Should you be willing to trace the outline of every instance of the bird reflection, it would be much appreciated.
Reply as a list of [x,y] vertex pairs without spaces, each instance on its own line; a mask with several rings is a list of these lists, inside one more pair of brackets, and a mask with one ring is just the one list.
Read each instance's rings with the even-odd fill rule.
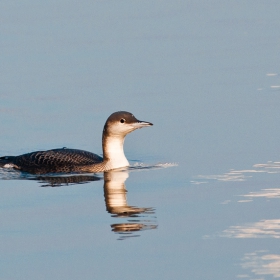
[[102,178],[95,176],[89,176],[91,175],[86,176],[80,175],[82,176],[64,176],[58,177],[60,176],[55,177],[49,176],[40,176],[32,178],[29,179],[34,180],[41,182],[39,183],[46,183],[40,186],[44,187],[58,187],[64,185],[78,184],[82,184],[87,183],[93,181],[98,181],[102,179]]
[[[154,209],[150,207],[140,207],[132,206],[127,203],[127,191],[125,187],[125,181],[129,176],[127,170],[119,170],[117,171],[112,171],[104,172],[104,193],[106,209],[111,215],[114,218],[119,218],[126,219],[126,221],[121,223],[115,223],[111,224],[111,230],[119,235],[119,241],[130,237],[135,237],[137,232],[145,230],[156,229],[157,227]],[[42,187],[58,187],[67,185],[82,184],[94,181],[98,181],[103,180],[101,176],[90,174],[68,174],[62,175],[55,174],[35,176],[30,174],[11,170],[2,170],[0,167],[0,179],[5,180],[34,180],[40,183]]]
[[140,235],[131,234],[134,232],[157,228],[157,224],[155,224],[155,221],[150,220],[150,215],[154,213],[154,209],[150,207],[137,207],[128,205],[127,201],[126,196],[127,191],[125,187],[125,182],[128,177],[128,171],[112,171],[108,172],[104,172],[104,193],[106,208],[107,211],[112,214],[112,217],[119,218],[130,218],[126,223],[115,223],[111,225],[112,231],[113,231],[122,235],[119,239],[122,240],[128,237],[135,237]]
[[102,177],[91,174],[58,174],[38,175],[34,175],[24,172],[22,172],[15,170],[7,168],[0,168],[0,180],[33,180],[42,183],[41,187],[57,187],[67,185],[82,184],[87,183],[93,181],[97,181],[102,180]]
[[[122,223],[115,223],[111,224],[112,231],[120,235],[119,240],[125,239],[129,237],[133,237],[140,236],[135,234],[135,232],[152,229],[156,229],[157,225],[155,221],[151,219],[151,215],[155,213],[153,208],[149,207],[137,207],[128,205],[126,197],[127,191],[125,187],[125,181],[129,176],[127,171],[121,170],[123,171],[112,171],[104,172],[104,193],[106,209],[111,215],[114,218],[127,218],[126,222]],[[71,176],[38,176],[29,178],[27,179],[36,180],[43,184],[42,187],[46,187],[48,186],[55,187],[65,185],[89,183],[87,182],[100,180],[103,178],[93,175],[75,175]]]

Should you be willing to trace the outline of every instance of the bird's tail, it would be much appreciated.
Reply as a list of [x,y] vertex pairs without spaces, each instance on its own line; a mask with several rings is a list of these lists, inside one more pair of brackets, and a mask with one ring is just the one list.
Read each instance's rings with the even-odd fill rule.
[[0,167],[3,167],[7,164],[12,164],[13,162],[14,156],[2,156],[4,157],[0,157]]

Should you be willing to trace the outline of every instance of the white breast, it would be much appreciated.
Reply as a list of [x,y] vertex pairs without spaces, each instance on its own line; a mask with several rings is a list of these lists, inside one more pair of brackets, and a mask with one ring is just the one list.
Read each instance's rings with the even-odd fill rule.
[[110,168],[113,169],[129,166],[129,163],[124,154],[123,146],[124,142],[124,138],[116,137],[108,137],[110,138],[106,139],[106,151],[106,155],[109,160],[107,166],[110,165]]

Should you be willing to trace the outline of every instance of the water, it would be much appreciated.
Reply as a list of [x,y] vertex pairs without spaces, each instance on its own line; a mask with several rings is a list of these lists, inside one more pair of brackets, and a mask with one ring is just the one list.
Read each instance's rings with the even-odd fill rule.
[[102,154],[101,133],[106,118],[114,111],[125,110],[132,112],[139,119],[152,122],[155,126],[137,131],[128,136],[125,143],[125,152],[132,166],[130,170],[114,174],[87,174],[82,177],[37,177],[10,171],[0,171],[0,279],[242,279],[271,279],[280,277],[280,252],[278,244],[280,233],[279,205],[280,161],[279,155],[280,57],[280,36],[279,1],[265,1],[142,1],[50,1],[14,1],[0,2],[1,34],[0,89],[0,155],[15,155],[36,150],[62,147],[79,148]]

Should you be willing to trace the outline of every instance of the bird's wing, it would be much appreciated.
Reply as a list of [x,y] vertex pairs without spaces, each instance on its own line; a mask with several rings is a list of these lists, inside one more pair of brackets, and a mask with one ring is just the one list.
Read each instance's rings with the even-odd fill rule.
[[13,157],[2,157],[5,162],[13,164],[15,168],[25,171],[33,173],[62,172],[67,172],[71,171],[73,167],[81,165],[88,165],[100,163],[103,159],[99,156],[93,153],[81,150],[75,149],[71,149],[64,148],[60,149],[57,149],[42,151],[33,152]]

